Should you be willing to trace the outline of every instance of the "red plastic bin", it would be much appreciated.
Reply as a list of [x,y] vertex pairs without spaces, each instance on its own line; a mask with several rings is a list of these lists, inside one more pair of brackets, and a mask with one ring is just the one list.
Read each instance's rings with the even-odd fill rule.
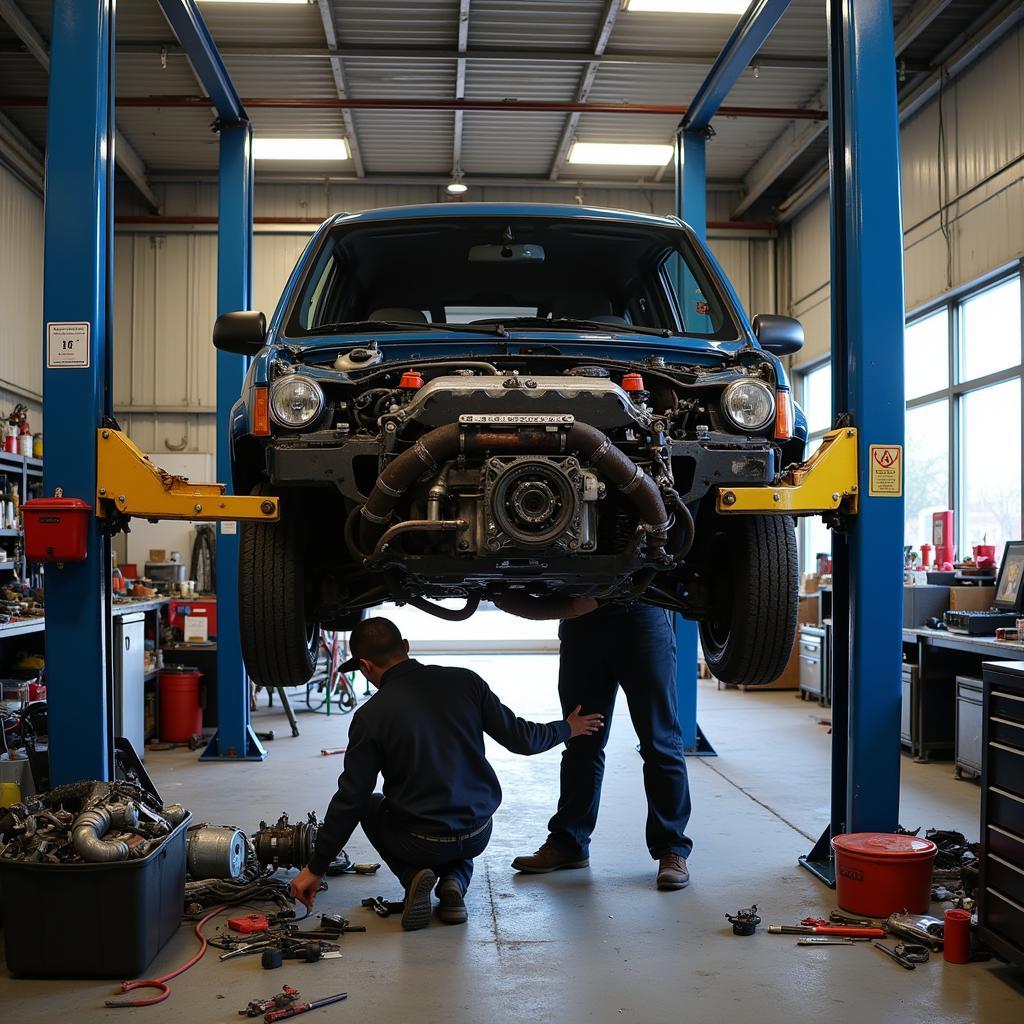
[[91,505],[81,499],[73,498],[33,498],[22,505],[25,540],[25,554],[28,561],[43,562],[80,562],[86,559],[89,520],[93,511]]
[[930,898],[932,867],[937,848],[930,840],[903,834],[871,833],[857,833],[837,836],[831,841],[836,860],[837,902],[842,909],[869,917],[882,918],[904,910],[916,914],[928,913]]
[[177,743],[187,742],[192,736],[202,734],[202,712],[199,683],[202,674],[196,669],[183,666],[170,666],[160,672],[159,683],[160,717],[160,735],[163,742]]

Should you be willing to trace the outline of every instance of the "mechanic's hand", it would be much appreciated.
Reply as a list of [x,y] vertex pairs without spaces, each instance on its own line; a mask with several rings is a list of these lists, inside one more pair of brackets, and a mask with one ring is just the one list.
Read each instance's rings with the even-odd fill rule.
[[320,889],[323,880],[322,876],[316,875],[306,867],[291,881],[290,886],[291,895],[306,906],[308,910],[312,911],[316,896]]
[[526,596],[503,595],[492,602],[500,609],[507,613],[530,620],[572,619],[589,613],[599,607],[596,599],[589,597],[581,597],[567,598],[563,597],[541,598]]
[[580,715],[582,705],[577,705],[575,709],[565,718],[571,729],[571,738],[583,735],[591,735],[599,731],[604,726],[604,716],[599,713]]

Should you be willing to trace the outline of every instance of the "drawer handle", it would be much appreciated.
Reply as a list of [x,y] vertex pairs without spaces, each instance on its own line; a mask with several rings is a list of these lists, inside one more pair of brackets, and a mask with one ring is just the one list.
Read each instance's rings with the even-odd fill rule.
[[1024,907],[1006,895],[999,891],[990,887],[986,887],[986,891],[995,897],[1003,901],[1024,914]]
[[819,665],[820,663],[819,659],[805,657],[801,655],[800,660],[808,664]]
[[1010,831],[995,825],[989,824],[988,826],[989,830],[1000,834],[1016,842],[1017,843],[1024,844],[1024,838]]
[[1009,693],[997,690],[993,690],[991,694],[992,696],[1016,701],[1024,703],[1024,697]]
[[1019,729],[1024,730],[1024,723],[1012,721],[998,716],[991,716],[989,721]]
[[1002,788],[995,786],[989,786],[990,792],[1006,797],[1020,804],[1024,804],[1024,798]]
[[1001,857],[990,853],[988,858],[1012,870],[1023,877],[1024,877],[1024,870]]
[[989,741],[989,746],[995,748],[1006,751],[1019,757],[1024,758],[1024,750],[1021,750],[1006,744],[995,741]]

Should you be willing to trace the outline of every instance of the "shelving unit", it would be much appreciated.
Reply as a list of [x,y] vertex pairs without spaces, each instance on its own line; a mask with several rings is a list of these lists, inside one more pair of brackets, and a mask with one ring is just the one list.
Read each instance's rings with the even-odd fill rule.
[[[0,451],[0,475],[18,484],[19,498],[21,503],[33,496],[29,491],[29,487],[41,484],[43,471],[43,461],[39,459]],[[5,548],[12,557],[0,562],[0,573],[16,571],[22,579],[27,579],[28,567],[21,542],[22,533],[20,529],[1,528],[0,533],[0,547]]]

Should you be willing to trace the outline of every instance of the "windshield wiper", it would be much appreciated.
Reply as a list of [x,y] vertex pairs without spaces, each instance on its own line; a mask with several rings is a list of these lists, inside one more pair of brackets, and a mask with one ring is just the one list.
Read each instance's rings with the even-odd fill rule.
[[674,332],[666,328],[643,327],[630,324],[610,324],[588,319],[572,318],[515,317],[503,321],[504,326],[533,326],[555,330],[564,327],[582,327],[596,329],[606,333],[634,333],[652,335],[662,337],[670,337]]
[[367,320],[322,324],[305,332],[309,335],[343,333],[370,330],[374,331],[381,330],[397,331],[405,330],[460,331],[464,332],[503,335],[505,331],[502,325],[485,325],[399,322],[387,321]]

